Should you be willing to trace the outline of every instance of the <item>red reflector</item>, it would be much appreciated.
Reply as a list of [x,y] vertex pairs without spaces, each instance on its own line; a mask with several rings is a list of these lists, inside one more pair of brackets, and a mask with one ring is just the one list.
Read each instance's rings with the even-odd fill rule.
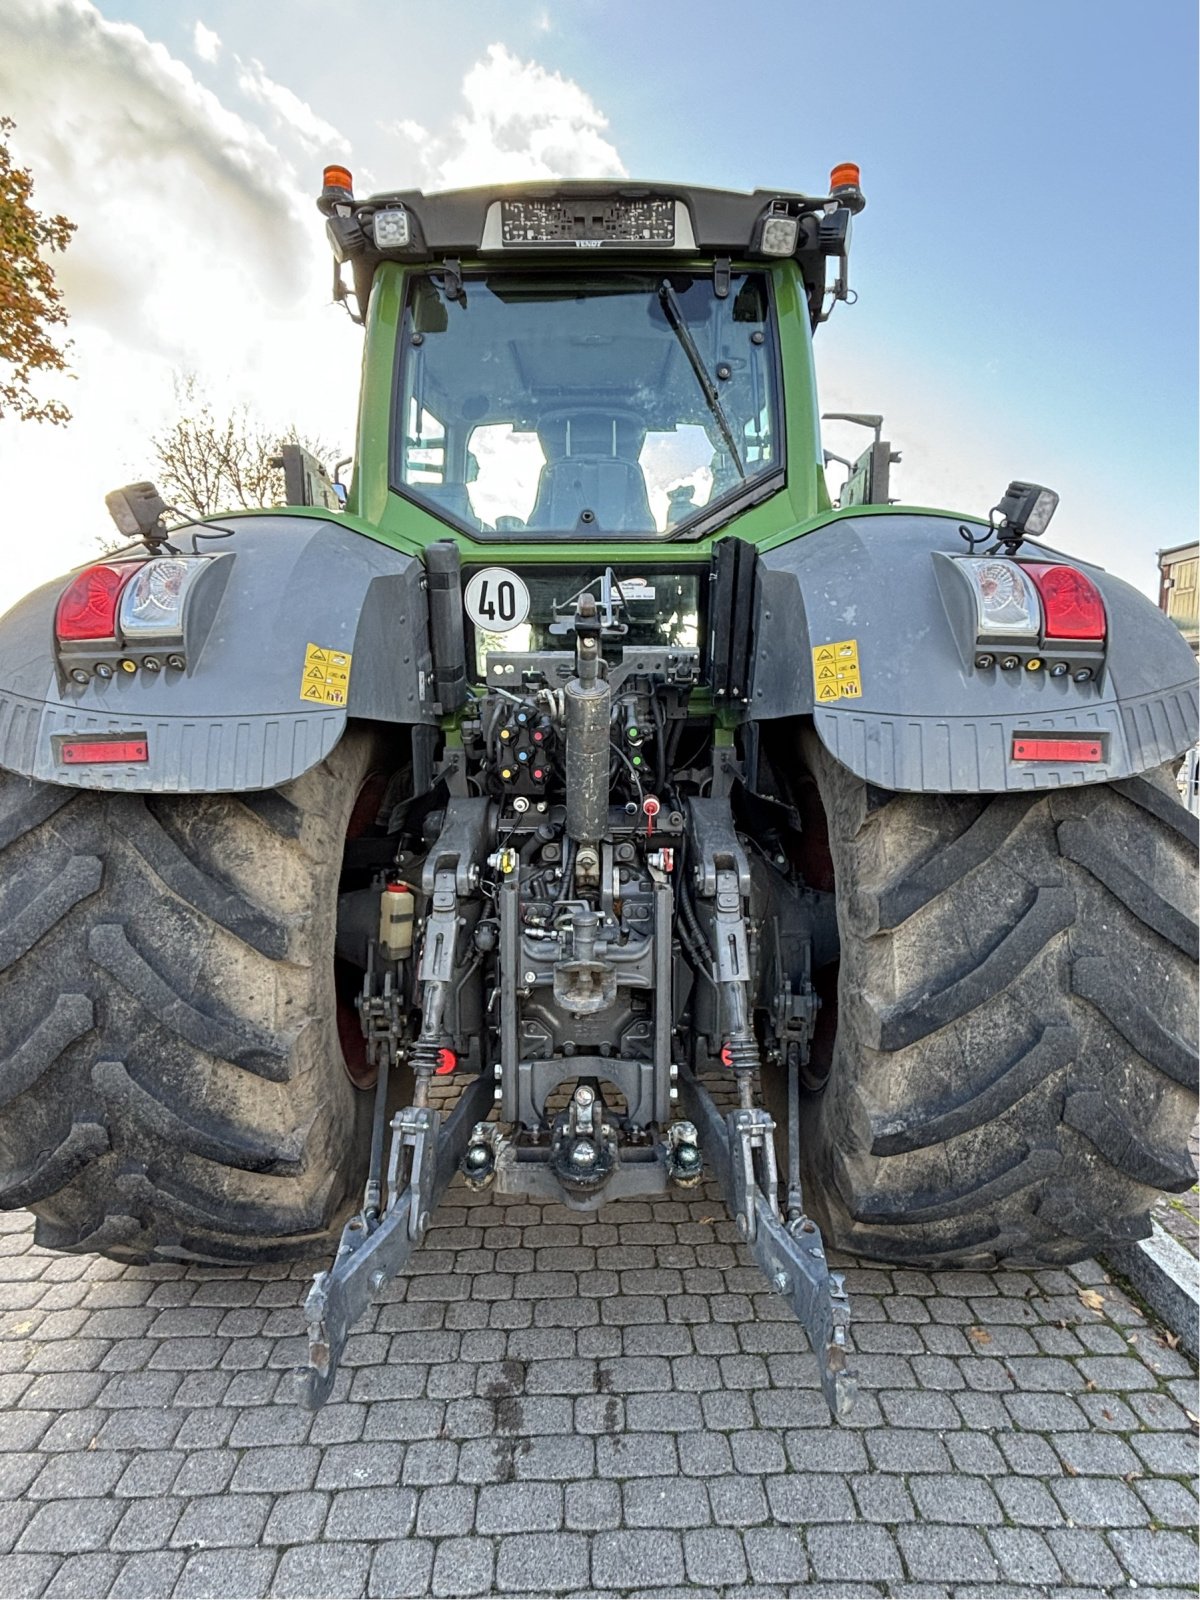
[[94,566],[76,575],[61,596],[56,610],[55,627],[57,638],[63,642],[114,639],[117,634],[116,614],[121,591],[142,563],[127,563]]
[[144,763],[148,761],[148,742],[145,737],[115,740],[106,739],[92,740],[64,741],[59,748],[59,761],[64,764],[79,764],[123,762]]
[[1106,618],[1102,599],[1096,587],[1084,574],[1069,566],[1030,562],[1021,564],[1032,578],[1042,599],[1045,616],[1045,638],[1052,639],[1104,640],[1106,632]]
[[444,1047],[437,1050],[437,1065],[435,1069],[435,1075],[447,1075],[455,1070],[457,1063],[457,1057],[453,1050]]
[[1023,736],[1014,736],[1012,748],[1012,760],[1095,763],[1104,760],[1101,740],[1094,738],[1035,738]]

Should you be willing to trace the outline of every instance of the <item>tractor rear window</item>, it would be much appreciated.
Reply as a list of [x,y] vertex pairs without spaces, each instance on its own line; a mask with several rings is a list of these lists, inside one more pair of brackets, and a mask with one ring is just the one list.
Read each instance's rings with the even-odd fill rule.
[[396,487],[452,523],[483,537],[536,539],[684,537],[710,528],[783,471],[772,301],[764,273],[733,273],[727,296],[716,295],[711,273],[496,274],[465,277],[457,295],[447,293],[437,270],[412,279],[401,335],[394,475]]

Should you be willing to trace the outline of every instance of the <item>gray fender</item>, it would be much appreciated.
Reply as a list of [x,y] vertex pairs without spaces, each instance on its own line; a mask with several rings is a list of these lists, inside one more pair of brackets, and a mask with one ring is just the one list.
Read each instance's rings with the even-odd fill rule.
[[[161,792],[255,791],[286,782],[322,760],[339,741],[349,717],[404,723],[435,722],[422,563],[330,519],[281,515],[221,518],[221,525],[238,529],[230,540],[199,545],[200,554],[220,554],[229,572],[198,652],[189,645],[187,670],[123,673],[82,686],[72,682],[56,657],[53,627],[56,603],[68,580],[60,578],[28,595],[0,620],[0,768],[45,781],[106,790]],[[150,758],[144,764],[63,766],[58,759],[59,735],[144,734]],[[308,645],[351,655],[346,704],[309,705],[301,697]],[[189,555],[188,531],[181,530],[176,543]]]
[[[1143,594],[1102,570],[1032,541],[1021,548],[1021,558],[1061,559],[1085,571],[1101,590],[1108,615],[1107,667],[1098,681],[1081,685],[1045,672],[975,670],[971,646],[958,638],[937,576],[938,552],[961,556],[967,549],[955,519],[900,512],[842,519],[760,555],[751,718],[762,720],[811,715],[822,743],[848,769],[882,788],[914,792],[995,792],[1112,781],[1142,772],[1182,753],[1197,738],[1197,661],[1177,630]],[[1043,731],[1106,734],[1106,759],[1098,763],[1023,763],[1012,760],[1013,734]],[[861,696],[819,705],[814,688],[813,648],[855,640],[860,666]]]

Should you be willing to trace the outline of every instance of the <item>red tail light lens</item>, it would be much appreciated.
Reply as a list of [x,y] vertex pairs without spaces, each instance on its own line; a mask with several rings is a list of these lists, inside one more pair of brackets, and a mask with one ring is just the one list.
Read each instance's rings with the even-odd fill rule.
[[1106,617],[1102,599],[1095,585],[1082,572],[1068,566],[1043,563],[1022,563],[1026,572],[1030,575],[1041,597],[1045,620],[1045,637],[1049,639],[1103,641],[1106,635]]
[[60,642],[114,640],[117,635],[117,609],[121,593],[126,584],[138,570],[140,563],[123,563],[111,565],[103,564],[86,569],[75,577],[61,596],[56,611],[55,630]]

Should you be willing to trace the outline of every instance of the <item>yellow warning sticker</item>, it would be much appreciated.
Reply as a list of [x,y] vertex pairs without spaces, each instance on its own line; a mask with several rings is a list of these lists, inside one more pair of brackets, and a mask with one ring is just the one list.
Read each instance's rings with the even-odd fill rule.
[[857,640],[845,640],[815,646],[812,650],[815,697],[818,704],[834,702],[842,698],[860,698],[862,694],[861,679]]
[[351,653],[322,647],[309,643],[306,649],[300,689],[300,699],[311,703],[342,706],[347,702],[349,677],[352,658]]

